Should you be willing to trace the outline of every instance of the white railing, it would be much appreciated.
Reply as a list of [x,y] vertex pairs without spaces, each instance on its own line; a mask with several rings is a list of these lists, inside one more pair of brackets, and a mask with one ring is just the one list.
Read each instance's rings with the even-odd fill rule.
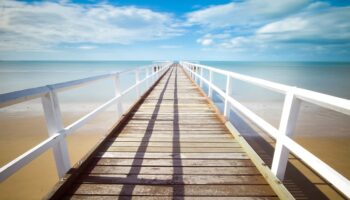
[[[4,94],[0,94],[0,108],[23,102],[37,98],[41,98],[49,135],[49,137],[36,146],[26,152],[0,168],[0,182],[4,181],[10,176],[26,165],[40,155],[51,148],[53,149],[57,172],[59,178],[62,178],[71,167],[65,137],[88,122],[98,114],[114,103],[117,103],[117,114],[119,118],[123,114],[122,103],[123,97],[132,91],[136,92],[138,99],[141,95],[141,85],[143,84],[147,86],[144,92],[164,73],[170,67],[171,63],[167,62],[166,63],[156,64],[136,69],[91,77],[83,79],[28,89]],[[111,99],[75,122],[66,127],[63,125],[59,101],[57,95],[58,92],[63,90],[70,89],[107,78],[112,78],[115,82],[115,96]],[[123,91],[121,90],[120,83],[120,76],[127,73],[135,73],[136,80],[134,85]],[[140,81],[140,73],[144,72],[147,74],[144,79]]]
[[[278,179],[283,180],[288,160],[288,153],[292,152],[311,168],[320,175],[348,198],[350,198],[350,181],[293,140],[291,137],[294,131],[297,119],[301,101],[304,101],[348,115],[350,115],[350,100],[340,98],[299,88],[289,86],[260,79],[223,70],[218,69],[203,65],[186,62],[179,62],[189,74],[191,78],[199,80],[201,88],[204,81],[208,86],[208,96],[212,98],[212,90],[216,91],[224,100],[224,115],[227,119],[230,115],[230,110],[231,106],[237,110],[276,140],[276,144],[273,159],[271,170]],[[249,109],[232,97],[231,93],[232,89],[232,79],[239,80],[277,92],[285,94],[285,98],[279,128],[277,129]],[[218,73],[227,77],[225,92],[213,83],[213,73]],[[209,80],[203,77],[203,71],[204,69],[209,71]]]

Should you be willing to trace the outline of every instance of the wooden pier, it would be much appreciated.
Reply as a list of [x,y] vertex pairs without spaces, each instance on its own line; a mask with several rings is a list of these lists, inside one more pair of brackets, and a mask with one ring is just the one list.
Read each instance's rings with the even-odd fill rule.
[[[60,180],[45,199],[243,199],[335,199],[350,199],[350,180],[292,139],[301,103],[306,102],[350,116],[350,100],[340,98],[304,89],[281,84],[207,66],[181,61],[178,65],[167,61],[124,71],[110,73],[71,81],[0,94],[0,108],[6,107],[33,99],[41,99],[49,137],[0,168],[0,183],[1,183],[48,150],[52,150],[56,166],[57,174]],[[83,86],[97,81],[113,79],[115,95],[107,101],[70,125],[64,126],[58,96],[59,92]],[[79,162],[72,167],[70,161],[65,138],[90,121],[111,105],[116,105],[117,120],[105,138],[97,143],[95,147]],[[241,81],[285,95],[279,128],[275,127],[238,101],[232,93],[233,80]],[[312,182],[291,163],[291,159],[299,164],[318,177],[320,181]],[[244,134],[238,125],[247,123],[264,133],[264,138],[257,139],[254,130]],[[131,73],[135,78],[134,84],[123,90],[120,77]],[[226,77],[226,89],[216,86],[214,79],[216,74]],[[223,109],[219,111],[212,101],[214,94],[223,101]],[[130,104],[130,95],[136,97],[133,105]],[[207,89],[208,97],[202,88]]]
[[242,147],[225,125],[223,119],[215,109],[210,101],[190,79],[179,65],[174,64],[163,76],[135,105],[120,121],[112,130],[108,137],[103,141],[78,165],[74,167],[48,197],[50,199],[158,199],[210,199],[214,198],[223,199],[278,199],[277,195]]

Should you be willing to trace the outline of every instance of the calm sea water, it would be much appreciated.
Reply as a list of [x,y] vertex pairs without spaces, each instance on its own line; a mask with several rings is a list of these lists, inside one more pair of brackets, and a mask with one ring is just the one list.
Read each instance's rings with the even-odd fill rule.
[[[114,72],[134,69],[138,67],[152,64],[152,61],[2,61],[0,64],[0,93],[5,93],[30,88],[68,81],[92,76]],[[60,93],[63,99],[70,101],[87,102],[105,100],[113,96],[114,88],[114,84],[112,79],[108,79],[71,91]],[[127,88],[135,82],[135,76],[132,74],[127,74],[122,76],[121,81],[123,90]]]
[[[213,66],[226,70],[233,71],[239,73],[272,81],[315,91],[343,98],[350,99],[350,63],[322,62],[233,62],[211,61],[202,61],[201,63],[206,65]],[[237,95],[245,100],[254,99],[254,96],[260,96],[266,99],[274,99],[279,98],[279,96],[248,84],[238,81],[234,82],[234,94]],[[225,77],[217,76],[214,80],[218,84],[224,89]]]
[[[201,61],[200,63],[268,80],[312,90],[344,98],[350,99],[350,63],[320,62],[245,62]],[[0,64],[0,93],[5,93],[18,90],[50,84],[107,73],[132,69],[137,67],[151,64],[151,61],[49,61],[2,61]],[[113,95],[113,84],[111,80],[99,83],[92,88],[80,89],[75,96],[67,94],[64,98],[74,101],[92,101],[106,98]],[[259,99],[270,99],[268,100],[280,99],[280,96],[244,83],[237,81],[234,84],[234,95],[243,100],[256,100],[255,96],[260,96]],[[134,76],[130,75],[122,78],[123,88],[127,88],[134,80]],[[214,81],[223,88],[226,80],[224,76],[215,76]]]

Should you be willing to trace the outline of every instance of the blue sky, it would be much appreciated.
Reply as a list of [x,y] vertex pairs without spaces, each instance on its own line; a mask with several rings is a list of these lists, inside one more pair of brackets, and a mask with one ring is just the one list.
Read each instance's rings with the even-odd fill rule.
[[197,60],[229,60],[252,61],[350,61],[350,0],[323,1],[303,0],[239,0],[235,1],[221,0],[214,1],[202,0],[143,0],[103,1],[85,0],[69,1],[65,0],[57,1],[20,1],[0,0],[0,60],[158,60],[163,59],[180,60],[184,59]]

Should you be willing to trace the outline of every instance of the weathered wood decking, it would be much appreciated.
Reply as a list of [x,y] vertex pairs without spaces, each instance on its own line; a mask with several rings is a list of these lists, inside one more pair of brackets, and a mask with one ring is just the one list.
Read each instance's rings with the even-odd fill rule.
[[276,195],[236,140],[218,117],[212,106],[185,74],[180,66],[174,65],[133,112],[129,118],[123,122],[123,126],[114,130],[111,134],[89,157],[78,171],[61,185],[51,198],[56,199],[68,198],[79,199],[197,199],[211,199],[215,198],[226,199],[263,199],[277,199]]

